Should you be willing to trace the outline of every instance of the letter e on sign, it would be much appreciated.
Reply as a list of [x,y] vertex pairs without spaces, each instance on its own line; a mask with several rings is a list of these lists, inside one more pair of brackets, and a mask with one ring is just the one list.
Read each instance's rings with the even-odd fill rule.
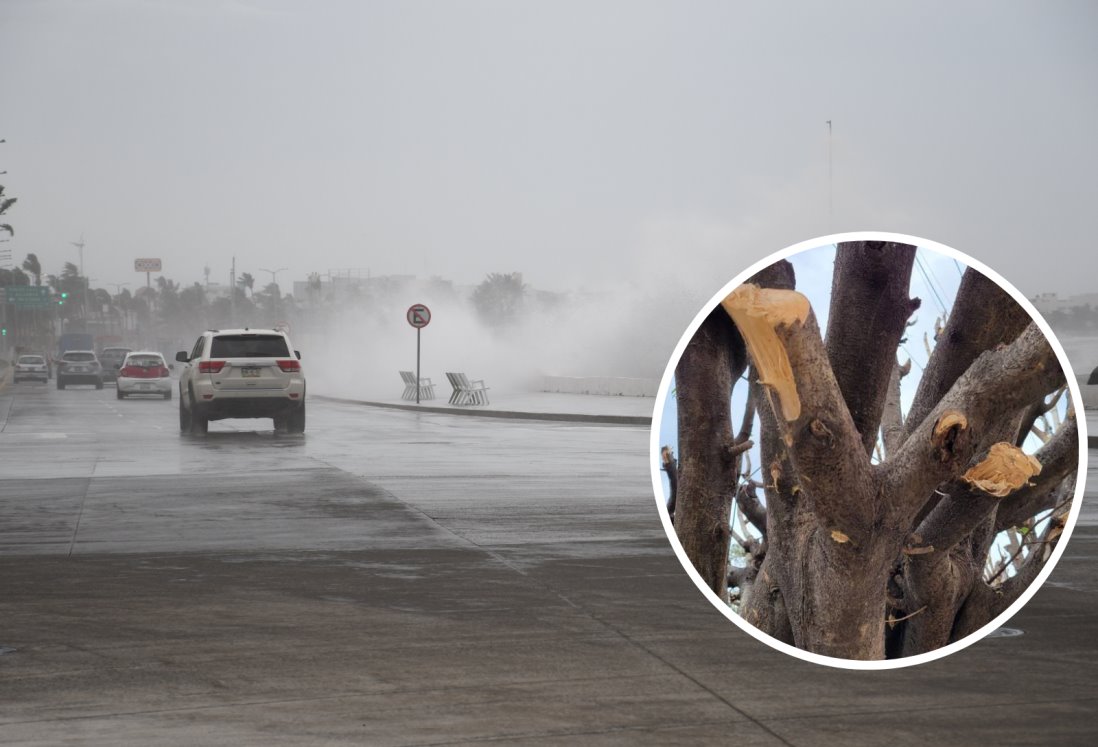
[[414,304],[407,310],[406,317],[410,325],[416,328],[423,328],[429,324],[431,317],[431,313],[428,307],[422,304]]

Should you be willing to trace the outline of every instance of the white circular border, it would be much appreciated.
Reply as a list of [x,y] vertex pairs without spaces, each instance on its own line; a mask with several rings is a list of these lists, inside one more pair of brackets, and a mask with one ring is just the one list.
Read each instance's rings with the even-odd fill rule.
[[[676,345],[660,383],[653,413],[650,443],[650,461],[654,493],[664,530],[683,568],[704,595],[724,616],[758,640],[779,651],[809,662],[833,667],[858,670],[882,670],[903,668],[929,662],[957,652],[978,641],[1004,624],[1022,608],[1045,582],[1065,550],[1081,510],[1087,470],[1088,444],[1085,412],[1078,383],[1065,352],[1047,322],[1026,297],[996,272],[979,261],[952,248],[932,241],[904,234],[875,231],[860,231],[832,234],[800,242],[763,258],[746,269],[720,289],[697,314]],[[688,558],[678,540],[667,510],[659,467],[660,429],[674,371],[685,348],[709,313],[734,289],[759,271],[787,257],[831,244],[865,240],[898,242],[932,250],[964,263],[994,281],[1027,311],[1045,335],[1063,370],[1073,401],[1079,432],[1079,456],[1075,495],[1064,530],[1051,556],[1037,577],[1010,607],[980,629],[960,640],[930,652],[903,658],[865,661],[825,656],[800,649],[769,636],[739,616],[709,588]]]

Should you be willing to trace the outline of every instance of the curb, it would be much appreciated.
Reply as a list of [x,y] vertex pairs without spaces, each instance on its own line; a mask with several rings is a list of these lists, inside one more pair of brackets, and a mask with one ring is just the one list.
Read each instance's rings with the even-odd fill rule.
[[616,425],[643,426],[651,426],[651,418],[646,416],[589,415],[564,413],[535,413],[514,411],[459,409],[443,407],[358,400],[313,394],[311,398],[325,401],[423,413],[490,418],[586,423]]

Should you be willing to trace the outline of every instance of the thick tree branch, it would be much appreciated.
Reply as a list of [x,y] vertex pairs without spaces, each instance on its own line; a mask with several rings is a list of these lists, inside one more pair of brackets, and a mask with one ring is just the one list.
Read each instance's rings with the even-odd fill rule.
[[912,433],[895,456],[885,466],[885,490],[890,508],[890,522],[897,526],[908,526],[937,486],[960,475],[981,445],[983,433],[994,430],[995,421],[1004,416],[1012,418],[1024,405],[1043,397],[1063,383],[1064,375],[1048,342],[1039,328],[1031,323],[1015,341],[1002,348],[982,353],[934,409]]
[[[1042,458],[1052,462],[1056,450],[1045,447],[1034,456],[1041,472],[1035,476],[1030,474],[1030,467],[1020,449],[1009,444],[1001,443],[974,460],[969,470],[959,478],[950,482],[938,491],[943,497],[927,515],[908,539],[904,552],[910,555],[932,553],[942,554],[952,549],[990,516],[1005,501],[1031,494],[1039,482],[1058,484],[1073,464],[1072,460],[1060,459],[1060,463],[1046,468]],[[1001,458],[994,466],[1001,470],[1014,470],[1014,487],[993,492],[987,482],[976,478],[975,470],[994,461],[997,454],[1007,454],[1014,458],[1014,464],[1004,464]],[[1029,500],[1023,497],[1022,504],[1027,506]]]
[[1079,441],[1077,418],[1073,414],[1057,431],[1053,438],[1034,455],[1042,465],[1042,472],[1028,485],[1002,501],[998,509],[995,526],[997,532],[1020,524],[1027,519],[1054,506],[1060,493],[1059,487],[1066,477],[1078,469]]
[[911,359],[902,366],[894,361],[887,389],[884,408],[881,420],[881,432],[885,455],[886,459],[892,456],[902,444],[903,440],[904,421],[901,404],[901,379],[911,371]]
[[731,489],[735,482],[734,459],[730,452],[732,444],[729,399],[733,384],[742,374],[746,364],[742,340],[734,326],[720,309],[716,309],[703,322],[684,350],[675,371],[678,412],[679,457],[675,521],[676,533],[687,556],[709,587],[723,599],[727,598],[726,576],[730,536]]
[[775,332],[788,357],[800,402],[800,416],[787,423],[777,403],[773,403],[773,412],[805,496],[826,533],[840,543],[850,542],[857,547],[867,543],[874,522],[876,493],[868,456],[831,370],[814,314],[810,313],[804,323],[776,327]]
[[795,638],[783,592],[770,567],[772,563],[765,559],[756,578],[745,591],[741,599],[741,617],[764,633],[782,642],[792,645],[799,645]]
[[736,502],[739,509],[747,519],[759,532],[765,539],[767,531],[767,519],[766,510],[759,501],[754,488],[747,484],[741,484],[736,493]]
[[968,268],[964,274],[951,312],[922,376],[906,422],[905,432],[908,437],[918,428],[960,377],[983,352],[1013,341],[1031,322],[1027,312],[993,281],[974,269]]
[[755,580],[758,574],[758,570],[752,565],[744,567],[734,566],[730,566],[728,570],[727,581],[727,585],[731,587],[739,588],[745,592]]
[[1067,521],[1069,506],[1065,504],[1054,515],[1040,538],[1027,542],[1030,552],[1019,571],[996,587],[982,582],[977,583],[959,613],[952,638],[958,640],[978,630],[1007,609],[1029,588],[1043,569],[1059,541]]
[[974,563],[962,552],[945,552],[905,557],[903,580],[905,605],[913,612],[905,627],[901,656],[908,656],[936,649],[948,644],[956,616],[976,579],[977,571]]
[[826,340],[827,357],[855,427],[859,433],[866,453],[871,454],[876,441],[896,352],[910,315],[920,306],[920,300],[909,298],[910,278],[916,251],[915,246],[885,241],[860,241],[838,243],[835,262]]

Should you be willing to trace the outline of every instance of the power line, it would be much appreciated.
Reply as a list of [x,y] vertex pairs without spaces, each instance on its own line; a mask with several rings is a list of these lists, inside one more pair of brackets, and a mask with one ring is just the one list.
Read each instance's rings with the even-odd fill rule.
[[918,254],[916,254],[916,264],[923,277],[925,284],[935,298],[943,314],[948,316],[948,312],[943,300],[931,280]]

